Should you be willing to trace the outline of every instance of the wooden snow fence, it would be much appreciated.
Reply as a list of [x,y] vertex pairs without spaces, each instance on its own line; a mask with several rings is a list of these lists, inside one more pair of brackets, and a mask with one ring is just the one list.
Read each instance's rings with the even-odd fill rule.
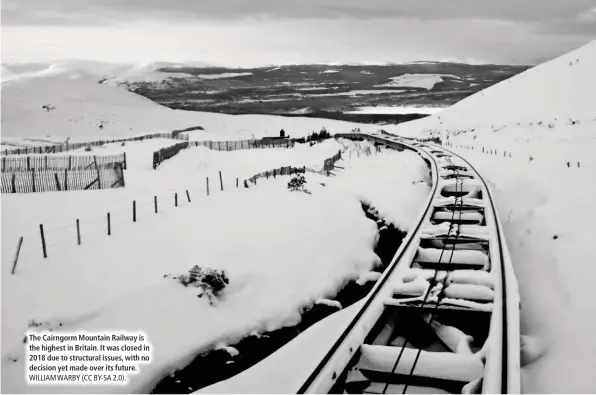
[[24,147],[13,149],[6,149],[1,151],[2,154],[6,156],[11,155],[19,155],[53,153],[59,153],[82,148],[99,146],[100,147],[106,144],[134,141],[142,141],[146,139],[154,139],[158,138],[182,140],[188,141],[189,137],[186,135],[180,134],[175,132],[165,133],[156,133],[133,137],[107,140],[99,140],[87,142],[58,144],[41,146],[36,146]]
[[286,139],[272,140],[263,139],[259,140],[252,140],[219,141],[199,141],[191,142],[191,146],[194,142],[194,146],[203,146],[212,150],[225,151],[232,151],[246,149],[282,148],[292,148],[295,143],[293,140]]
[[200,147],[200,146],[219,151],[232,151],[246,149],[279,148],[290,148],[294,146],[294,141],[287,139],[282,140],[244,140],[222,141],[186,141],[183,143],[179,143],[166,148],[161,149],[153,153],[153,168],[155,169],[164,161],[178,154],[182,149],[186,149],[192,147]]
[[271,177],[275,178],[278,176],[289,175],[303,173],[307,171],[307,167],[298,167],[286,166],[259,173],[250,178],[246,181],[256,184],[259,178],[267,178],[267,179]]
[[77,155],[59,156],[55,155],[35,156],[15,156],[9,157],[3,156],[0,163],[2,172],[29,171],[34,170],[38,171],[45,170],[81,170],[98,167],[99,168],[114,168],[119,164],[126,170],[126,153],[116,155],[103,156],[91,155]]
[[190,142],[186,141],[181,143],[175,144],[169,147],[163,148],[153,153],[153,169],[155,169],[164,161],[171,158],[179,153],[183,149],[188,148]]
[[284,175],[289,175],[310,172],[329,176],[332,169],[334,169],[335,164],[341,157],[342,152],[339,149],[338,153],[324,161],[322,170],[316,170],[309,168],[305,166],[301,167],[296,167],[288,166],[275,169],[256,174],[244,182],[245,187],[247,187],[247,182],[251,182],[256,185],[259,178],[267,178],[279,176]]
[[123,187],[125,186],[123,168],[121,163],[116,163],[114,167],[108,168],[93,167],[89,169],[63,170],[28,170],[4,172],[1,173],[1,193],[27,193],[57,191],[100,189]]

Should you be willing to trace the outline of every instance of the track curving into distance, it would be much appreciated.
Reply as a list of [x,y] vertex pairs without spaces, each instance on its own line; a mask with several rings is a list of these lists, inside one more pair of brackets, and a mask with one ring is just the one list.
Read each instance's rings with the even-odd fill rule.
[[411,229],[386,270],[367,297],[362,307],[318,364],[304,379],[297,393],[406,393],[410,390],[427,392],[437,390],[452,393],[520,393],[519,295],[517,283],[494,201],[488,185],[472,165],[452,151],[437,145],[408,141],[396,136],[385,134],[352,133],[336,135],[343,138],[364,139],[397,150],[416,151],[429,166],[432,176],[432,189],[420,213],[418,223]]

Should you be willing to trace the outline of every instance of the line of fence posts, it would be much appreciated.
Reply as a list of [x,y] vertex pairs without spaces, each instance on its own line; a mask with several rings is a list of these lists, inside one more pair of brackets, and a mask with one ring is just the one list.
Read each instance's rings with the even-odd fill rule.
[[[271,171],[267,171],[256,176],[248,180],[244,180],[244,187],[248,188],[248,181],[252,181],[256,185],[258,176],[281,175],[289,175],[306,172],[306,167],[297,167],[287,166]],[[48,254],[44,229],[43,224],[39,224],[41,242],[43,257],[47,258]],[[81,246],[82,242],[80,220],[76,218],[76,235],[77,245]],[[19,240],[13,265],[12,274],[14,274],[23,240],[23,236]],[[107,211],[106,215],[107,235],[112,236],[112,228],[111,213]],[[137,221],[137,209],[136,200],[132,200],[132,219],[135,224]],[[209,177],[206,175],[206,195],[210,196],[209,181]],[[158,214],[158,201],[157,196],[154,196],[154,212]],[[219,171],[220,184],[222,192],[224,190],[223,183],[223,176],[221,171]],[[174,192],[174,206],[178,208],[178,193]],[[341,150],[334,157],[330,158],[335,161],[341,158]],[[186,196],[189,203],[191,203],[191,197],[189,191],[185,190]],[[236,186],[239,187],[239,179],[237,176],[236,181]]]
[[[489,155],[493,155],[497,156],[499,152],[497,149],[487,148],[483,145],[480,152]],[[476,146],[464,145],[458,145],[454,147],[452,143],[446,142],[445,145],[449,147],[459,148],[471,150],[475,150]],[[503,157],[508,158],[512,158],[512,152],[503,150]],[[571,161],[565,161],[567,168],[571,168]],[[578,160],[577,164],[577,168],[580,168],[582,166]],[[533,156],[529,156],[529,160],[530,162],[534,160]]]
[[187,135],[180,134],[180,131],[174,131],[170,133],[156,133],[126,138],[107,140],[99,140],[87,142],[75,143],[67,143],[42,146],[23,147],[10,150],[6,149],[3,152],[5,156],[12,155],[40,154],[47,153],[67,152],[68,151],[83,148],[101,146],[108,144],[121,143],[133,141],[142,141],[146,139],[154,139],[158,138],[182,140],[189,141],[189,136]]
[[[299,168],[290,166],[286,166],[259,174],[249,179],[256,185],[258,177],[263,175],[267,177],[271,174],[275,177],[277,174],[282,175],[289,175],[306,172],[306,167]],[[341,159],[341,149],[338,153],[324,162],[324,170],[329,170],[337,160]],[[43,253],[44,259],[48,257],[43,223],[39,225]],[[14,275],[23,238],[21,236],[17,249],[12,272]],[[77,245],[81,245],[81,238],[80,221],[76,218]],[[107,224],[107,233],[109,237],[112,234],[111,223],[111,215],[108,211],[106,214]],[[136,200],[133,200],[132,208],[133,212],[133,222],[137,222],[136,209]],[[154,196],[154,211],[158,214],[158,201],[157,196]],[[208,197],[210,193],[209,188],[209,178],[207,175],[206,180],[206,193]],[[222,172],[219,171],[220,184],[222,192],[224,190],[223,185],[223,179]],[[178,195],[175,191],[174,198],[175,207],[178,207]],[[188,202],[190,203],[191,199],[189,191],[185,190]],[[244,180],[244,186],[248,189],[248,180]],[[236,178],[236,186],[239,187],[239,178]],[[67,173],[65,169],[65,186]]]

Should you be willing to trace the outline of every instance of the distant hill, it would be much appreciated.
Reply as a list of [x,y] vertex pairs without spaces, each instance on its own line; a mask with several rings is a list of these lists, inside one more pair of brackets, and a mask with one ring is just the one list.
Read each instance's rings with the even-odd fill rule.
[[[312,114],[320,117],[332,113],[334,118],[349,119],[340,114],[363,107],[384,107],[391,106],[414,107],[447,107],[479,91],[528,69],[529,66],[474,65],[439,62],[424,62],[399,65],[377,65],[373,66],[353,65],[338,66],[318,65],[296,65],[243,69],[180,67],[163,67],[158,71],[168,75],[167,79],[159,81],[129,81],[119,82],[130,90],[172,108],[202,111],[214,111],[232,114]],[[404,118],[397,115],[387,119],[390,123],[393,117],[396,124]]]

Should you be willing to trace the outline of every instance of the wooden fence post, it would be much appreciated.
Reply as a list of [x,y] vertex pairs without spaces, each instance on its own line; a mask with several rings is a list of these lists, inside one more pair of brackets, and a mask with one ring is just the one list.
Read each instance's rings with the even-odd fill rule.
[[107,226],[108,236],[112,235],[111,234],[111,227],[110,214],[108,211],[107,216]]
[[154,210],[156,214],[158,213],[158,209],[157,196],[154,196]]
[[73,156],[69,155],[69,163],[68,170],[71,170],[71,165],[72,157]]
[[77,244],[80,245],[81,245],[81,239],[80,228],[79,219],[76,219],[77,237]]
[[178,207],[178,196],[176,191],[174,198],[175,196],[175,207]]
[[210,193],[209,190],[209,178],[207,175],[206,180],[206,189],[207,195],[208,197]]
[[27,156],[27,169],[29,172],[30,168],[30,158],[31,157]]
[[221,169],[219,172],[220,183],[221,187],[221,191],[223,191],[224,190],[222,176]]
[[126,152],[124,152],[124,159],[123,166],[123,170],[126,170],[127,168],[127,161]]
[[68,184],[67,171],[69,170],[65,169],[64,180],[64,190],[67,191],[68,189]]
[[16,268],[20,252],[21,246],[23,241],[23,237],[21,236],[18,243],[17,249],[13,263],[11,274],[14,275]]
[[239,185],[239,180],[237,176],[236,182],[236,186],[238,189]]
[[190,204],[191,200],[188,190],[186,190],[186,194],[188,202],[189,202]]
[[44,233],[43,224],[40,224],[39,226],[40,230],[40,234],[42,243],[42,247],[44,258],[47,258],[47,254],[45,237]]
[[136,222],[136,200],[133,200],[133,222]]
[[12,187],[12,193],[16,193],[16,173],[13,173],[12,176],[12,181],[11,179]]
[[96,155],[94,155],[94,159],[95,167],[97,173],[98,189],[102,189],[101,185],[100,172],[97,164],[97,160]]
[[59,182],[59,178],[57,173],[53,173],[55,174],[55,177],[56,187],[58,191],[61,191],[60,183]]
[[36,192],[35,179],[35,170],[33,169],[31,170],[32,180],[32,184],[33,192]]

